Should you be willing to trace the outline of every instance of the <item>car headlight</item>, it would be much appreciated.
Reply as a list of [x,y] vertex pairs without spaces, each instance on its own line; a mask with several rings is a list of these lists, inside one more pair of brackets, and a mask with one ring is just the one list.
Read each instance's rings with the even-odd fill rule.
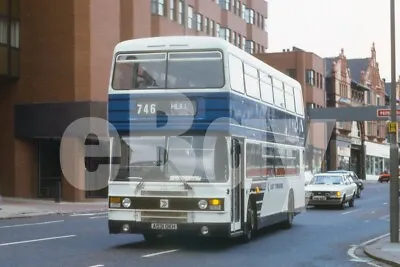
[[308,197],[311,196],[312,192],[310,191],[305,191],[305,195]]
[[131,200],[128,198],[124,198],[122,201],[122,206],[125,208],[129,208],[131,205]]
[[198,207],[203,210],[207,208],[208,204],[206,200],[200,200],[198,203]]

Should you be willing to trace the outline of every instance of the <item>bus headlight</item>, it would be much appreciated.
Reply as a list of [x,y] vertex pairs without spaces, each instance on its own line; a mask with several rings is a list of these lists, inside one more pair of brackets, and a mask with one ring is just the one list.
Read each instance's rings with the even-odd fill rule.
[[208,206],[208,204],[206,200],[200,200],[198,203],[198,207],[203,210],[207,208]]
[[122,204],[124,208],[129,208],[131,205],[131,200],[129,198],[125,198],[122,200]]

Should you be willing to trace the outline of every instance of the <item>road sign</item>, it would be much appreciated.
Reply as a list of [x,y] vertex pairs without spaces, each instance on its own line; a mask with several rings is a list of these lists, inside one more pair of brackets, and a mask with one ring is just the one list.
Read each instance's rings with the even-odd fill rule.
[[[390,117],[391,110],[389,109],[378,109],[377,112],[377,117]],[[396,111],[396,115],[399,116],[400,116],[400,111],[398,108]]]
[[388,129],[389,133],[397,133],[398,129],[397,126],[399,125],[395,122],[390,122],[388,125]]

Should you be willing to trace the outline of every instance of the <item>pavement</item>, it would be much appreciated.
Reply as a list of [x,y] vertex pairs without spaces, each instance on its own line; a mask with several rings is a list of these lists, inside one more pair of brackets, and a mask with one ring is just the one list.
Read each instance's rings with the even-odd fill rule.
[[6,220],[0,220],[0,267],[52,267],[56,266],[75,267],[164,267],[168,266],[181,267],[191,266],[224,267],[262,266],[271,267],[345,267],[390,266],[370,258],[364,253],[363,246],[371,243],[365,239],[377,241],[376,237],[387,234],[389,227],[388,184],[367,184],[361,199],[357,199],[353,208],[348,207],[344,210],[332,208],[321,209],[311,208],[295,218],[293,229],[283,230],[276,227],[269,227],[248,244],[240,244],[232,240],[182,239],[161,239],[155,244],[146,243],[141,235],[108,235],[107,214],[103,212],[84,212],[69,214],[55,214]]
[[400,267],[400,243],[398,244],[392,244],[390,241],[390,236],[388,235],[384,235],[386,236],[382,237],[375,241],[370,243],[370,244],[364,246],[364,252],[370,257],[381,262],[388,264],[392,266],[398,266]]
[[21,218],[28,217],[41,216],[53,214],[65,214],[85,212],[98,212],[107,210],[107,200],[103,199],[98,199],[90,200],[83,202],[64,202],[56,203],[50,200],[25,199],[21,198],[11,198],[3,197],[0,202],[0,220],[4,219]]

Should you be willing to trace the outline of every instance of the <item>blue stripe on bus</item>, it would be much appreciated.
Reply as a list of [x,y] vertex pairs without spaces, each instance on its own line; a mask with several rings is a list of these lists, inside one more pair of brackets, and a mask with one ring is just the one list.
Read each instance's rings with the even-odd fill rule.
[[[290,114],[249,98],[226,92],[212,93],[200,93],[185,93],[185,96],[192,100],[197,102],[197,113],[194,117],[193,122],[190,118],[177,116],[166,119],[158,118],[158,127],[155,126],[157,118],[140,116],[133,114],[135,105],[137,99],[146,99],[154,101],[158,99],[166,99],[175,97],[173,93],[167,93],[147,95],[129,94],[116,94],[109,95],[108,120],[115,127],[117,131],[130,131],[131,133],[137,131],[155,131],[178,130],[183,128],[192,122],[190,130],[195,131],[203,131],[207,129],[214,120],[222,118],[230,118],[234,120],[240,125],[244,127],[239,133],[239,127],[232,127],[231,133],[247,136],[246,131],[250,132],[249,137],[254,137],[254,134],[259,135],[259,131],[271,130],[271,123],[267,123],[265,114],[269,113],[271,119],[283,119],[282,124],[280,128],[274,127],[275,135],[283,139],[286,135],[297,136],[301,140],[305,138],[304,125],[304,118]],[[290,122],[288,119],[294,120],[297,119],[296,125],[301,125],[298,131],[294,132],[292,127],[286,125]],[[160,124],[164,125],[168,119],[168,125],[161,128]],[[265,132],[264,135],[272,135]]]

